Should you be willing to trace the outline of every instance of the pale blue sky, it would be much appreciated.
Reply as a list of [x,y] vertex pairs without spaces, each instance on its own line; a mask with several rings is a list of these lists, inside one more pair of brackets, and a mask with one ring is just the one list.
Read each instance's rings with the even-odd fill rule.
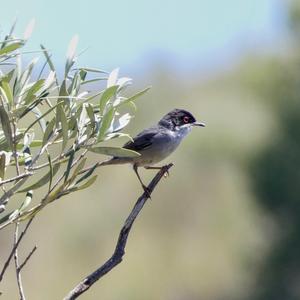
[[158,0],[146,1],[142,0],[110,1],[93,0],[79,1],[63,1],[11,0],[1,4],[0,19],[1,31],[6,31],[17,14],[19,20],[17,32],[22,33],[26,23],[32,18],[36,18],[36,26],[28,48],[36,50],[41,42],[53,51],[56,62],[61,63],[64,59],[68,42],[75,33],[80,36],[79,49],[90,48],[80,59],[82,64],[100,67],[108,70],[116,66],[138,70],[161,56],[171,60],[178,67],[192,68],[199,65],[212,66],[227,59],[239,56],[241,52],[260,47],[269,47],[275,44],[282,26],[283,6],[281,0],[212,0],[208,1],[200,0],[188,0],[182,1]]

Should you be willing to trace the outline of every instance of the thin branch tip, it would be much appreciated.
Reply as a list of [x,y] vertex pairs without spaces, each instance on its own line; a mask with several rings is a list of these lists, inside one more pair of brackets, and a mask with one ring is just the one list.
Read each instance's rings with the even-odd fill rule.
[[[116,244],[115,249],[111,257],[101,266],[93,272],[87,276],[72,289],[64,299],[65,300],[73,300],[75,299],[85,292],[96,282],[102,277],[109,272],[121,262],[125,253],[125,249],[128,237],[133,224],[135,220],[141,211],[144,205],[148,201],[149,197],[148,193],[144,192],[137,200],[133,208],[127,218],[121,230]],[[149,184],[147,188],[150,195],[166,172],[174,165],[171,162],[170,164],[163,166],[157,173],[154,177]]]

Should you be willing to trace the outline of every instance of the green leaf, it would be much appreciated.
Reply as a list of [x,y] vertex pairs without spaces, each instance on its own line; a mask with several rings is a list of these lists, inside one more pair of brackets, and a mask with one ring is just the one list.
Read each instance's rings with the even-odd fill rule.
[[80,78],[83,82],[85,80],[87,73],[87,71],[83,69],[80,69],[79,72]]
[[59,105],[57,108],[57,121],[58,119],[61,124],[62,134],[63,141],[62,144],[62,151],[64,150],[68,142],[68,124],[67,120],[63,107],[63,105]]
[[133,141],[132,137],[128,134],[119,132],[115,132],[107,134],[104,140],[106,141],[112,139],[122,137],[124,137],[132,141]]
[[60,103],[58,103],[52,107],[47,111],[36,119],[33,123],[29,125],[24,133],[27,133],[36,123],[40,122],[43,118],[57,107]]
[[24,112],[28,110],[28,106],[22,106],[18,108],[11,111],[11,115],[16,118],[20,118],[23,114],[24,116]]
[[28,66],[23,72],[19,80],[19,88],[22,90],[18,91],[22,94],[23,94],[25,90],[26,90],[33,71],[34,67],[36,64],[38,60],[38,58],[34,58],[29,64]]
[[50,68],[53,72],[55,72],[55,68],[53,63],[51,59],[51,57],[48,52],[46,48],[41,44],[40,46],[43,51],[44,54],[46,58],[48,64]]
[[105,136],[105,135],[107,131],[110,127],[114,117],[115,111],[115,109],[114,108],[110,108],[106,114],[103,117],[101,121],[101,125],[97,139],[97,142],[102,141]]
[[45,131],[43,138],[43,142],[42,146],[46,146],[45,145],[48,141],[52,133],[55,123],[55,118],[53,118],[48,124]]
[[116,107],[119,107],[120,106],[136,100],[138,98],[145,94],[147,91],[151,89],[151,87],[148,87],[143,90],[137,93],[131,97],[130,97],[125,100],[124,100],[117,105]]
[[103,93],[100,99],[100,103],[99,107],[100,111],[100,114],[103,114],[105,108],[108,101],[114,96],[115,96],[119,86],[117,84],[106,89]]
[[85,107],[89,118],[91,122],[92,128],[94,128],[95,124],[95,115],[93,107],[93,105],[89,104],[87,104],[86,107]]
[[63,195],[66,195],[70,193],[85,189],[92,185],[96,180],[98,175],[95,175],[91,178],[85,183],[79,186],[74,186],[63,192]]
[[76,185],[87,178],[92,175],[95,169],[97,168],[98,164],[97,162],[95,165],[94,163],[94,166],[89,169],[83,176],[76,181],[75,185]]
[[0,55],[6,55],[11,52],[12,52],[17,49],[24,45],[24,43],[20,42],[16,42],[18,43],[14,43],[4,47],[5,48],[0,49]]
[[106,80],[108,79],[105,77],[98,77],[96,78],[95,78],[83,81],[82,84],[82,85],[89,84],[95,82]]
[[0,181],[4,179],[5,171],[5,165],[6,157],[5,153],[2,153],[0,156]]
[[4,80],[4,81],[1,82],[1,85],[2,87],[5,94],[7,99],[10,106],[12,106],[13,102],[13,96],[12,91],[8,82]]
[[133,157],[137,157],[141,155],[138,152],[131,150],[123,148],[115,147],[103,147],[99,146],[101,147],[96,147],[88,148],[89,151],[100,154],[112,156],[117,157],[129,157],[127,158]]
[[75,138],[75,137],[77,133],[77,118],[76,120],[75,116],[71,116],[70,119],[69,123],[68,124],[68,129],[70,130],[70,134],[69,139]]
[[130,121],[132,117],[129,113],[125,113],[127,114],[124,114],[116,120],[114,121],[113,128],[113,132],[117,132],[122,130],[123,128],[127,126]]
[[68,93],[73,96],[74,96],[78,95],[79,89],[80,91],[81,80],[79,72],[76,72],[73,77],[71,84],[68,89]]
[[[60,167],[60,163],[58,163],[53,166],[53,172],[49,171],[47,174],[42,177],[35,183],[23,189],[18,191],[18,193],[26,192],[30,190],[34,190],[41,187],[49,182],[53,176],[57,173]],[[51,174],[52,172],[52,177],[51,178]]]
[[0,109],[0,115],[1,123],[4,134],[6,138],[6,141],[10,150],[13,150],[13,141],[12,132],[10,124],[10,121],[7,113],[3,106],[1,104]]
[[77,186],[75,187],[77,191],[78,190],[82,190],[87,188],[93,184],[96,180],[98,175],[94,175],[94,176],[90,178],[87,182],[77,187]]
[[75,179],[82,169],[84,168],[87,158],[83,158],[79,163],[75,169],[71,177],[66,183],[66,185],[69,185],[74,182]]
[[34,95],[42,88],[45,82],[45,80],[43,79],[39,79],[41,80],[36,81],[27,92],[27,94],[24,100],[25,104],[27,104],[31,103],[35,99]]
[[68,160],[67,168],[65,172],[65,177],[64,182],[66,182],[69,176],[72,165],[74,158],[75,152],[73,148],[70,153],[70,156]]
[[10,82],[14,74],[15,70],[16,69],[13,69],[6,74],[5,75],[2,79],[8,82]]
[[64,96],[68,96],[68,94],[66,86],[66,80],[63,80],[59,90],[59,95],[60,97]]
[[33,31],[35,24],[35,19],[32,19],[27,26],[24,33],[24,40],[28,40],[30,37]]
[[68,50],[67,53],[67,58],[65,68],[65,77],[66,77],[74,63],[74,59],[77,46],[79,38],[78,35],[75,35],[71,40],[69,44]]
[[117,84],[117,81],[119,72],[119,68],[117,68],[113,70],[109,75],[107,82],[107,88],[108,88]]
[[82,67],[78,69],[81,70],[88,72],[101,73],[107,74],[109,73],[100,69],[86,67]]

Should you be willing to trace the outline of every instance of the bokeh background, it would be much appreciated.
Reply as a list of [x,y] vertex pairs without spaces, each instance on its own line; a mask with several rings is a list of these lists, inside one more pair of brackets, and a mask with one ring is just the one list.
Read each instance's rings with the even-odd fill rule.
[[[300,300],[300,27],[300,2],[279,0],[233,0],[137,1],[17,1],[3,2],[0,14],[1,32],[8,30],[15,15],[19,19],[17,31],[21,33],[30,19],[35,17],[37,24],[27,49],[36,50],[41,42],[51,50],[57,67],[62,69],[67,46],[73,34],[79,34],[81,50],[88,48],[80,57],[80,64],[109,70],[120,66],[121,74],[134,78],[134,90],[152,85],[151,91],[139,101],[136,116],[126,131],[134,135],[142,128],[151,125],[165,113],[175,107],[189,109],[198,119],[208,123],[205,129],[194,130],[177,151],[167,160],[175,162],[169,178],[163,179],[135,224],[128,242],[125,260],[84,295],[81,299],[134,300]],[[120,229],[141,190],[134,173],[127,166],[99,168],[97,183],[89,189],[62,199],[44,210],[35,221],[20,250],[25,256],[35,243],[39,248],[23,272],[24,289],[28,299],[61,299],[80,279],[100,265],[111,255]],[[10,270],[1,288],[3,299],[18,299],[14,270]],[[11,248],[13,228],[7,228],[0,236],[0,259],[2,264]],[[152,171],[142,171],[144,180],[150,180],[153,175]]]

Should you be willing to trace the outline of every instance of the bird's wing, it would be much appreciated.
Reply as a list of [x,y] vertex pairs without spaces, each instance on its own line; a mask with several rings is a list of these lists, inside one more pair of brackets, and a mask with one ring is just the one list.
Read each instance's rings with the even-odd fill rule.
[[154,137],[154,136],[158,134],[158,131],[153,129],[154,128],[150,128],[143,131],[134,138],[133,137],[133,141],[130,141],[126,143],[123,147],[124,148],[136,151],[138,152],[147,148],[152,145],[152,140]]

